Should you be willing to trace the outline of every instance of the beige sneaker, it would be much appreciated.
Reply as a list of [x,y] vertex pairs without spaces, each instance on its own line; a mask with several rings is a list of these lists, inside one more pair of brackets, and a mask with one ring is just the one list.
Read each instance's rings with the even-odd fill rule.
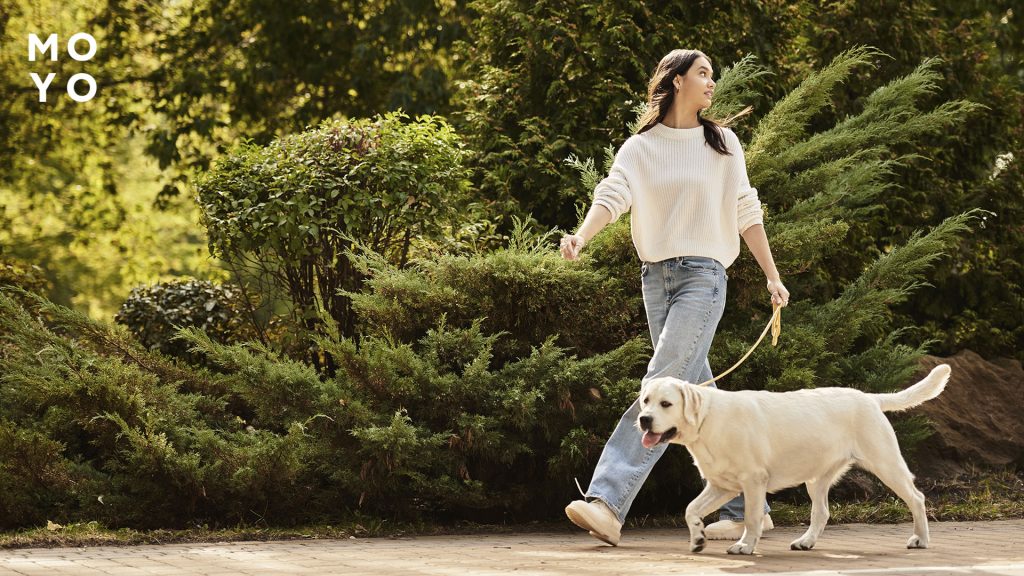
[[570,503],[565,509],[568,518],[575,524],[584,530],[588,530],[591,535],[613,546],[617,546],[620,539],[621,525],[616,514],[603,502],[599,500],[588,502],[581,500],[577,500]]
[[[709,540],[737,540],[742,537],[745,529],[743,521],[729,520],[721,520],[705,527],[705,537]],[[762,534],[770,530],[774,529],[774,524],[769,514],[765,514],[762,523]]]

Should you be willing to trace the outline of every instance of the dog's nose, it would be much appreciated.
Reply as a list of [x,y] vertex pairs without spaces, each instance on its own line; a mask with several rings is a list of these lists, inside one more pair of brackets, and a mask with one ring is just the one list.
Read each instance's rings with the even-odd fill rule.
[[646,431],[651,428],[653,418],[650,416],[639,416],[639,423],[642,430]]

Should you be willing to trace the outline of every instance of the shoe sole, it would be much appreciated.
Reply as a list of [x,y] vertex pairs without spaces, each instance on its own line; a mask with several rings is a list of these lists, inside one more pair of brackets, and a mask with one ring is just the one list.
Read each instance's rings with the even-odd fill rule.
[[567,508],[566,513],[569,519],[580,528],[588,531],[590,535],[612,546],[617,546],[617,542],[607,536],[594,531],[591,528],[585,517],[579,514],[574,510]]

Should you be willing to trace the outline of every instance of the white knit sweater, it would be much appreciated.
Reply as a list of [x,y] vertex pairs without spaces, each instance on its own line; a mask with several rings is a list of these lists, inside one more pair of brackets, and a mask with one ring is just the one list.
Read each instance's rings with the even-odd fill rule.
[[615,222],[623,213],[631,211],[632,238],[639,257],[642,261],[655,262],[679,256],[701,256],[714,258],[728,268],[740,253],[740,234],[752,225],[763,223],[763,214],[756,190],[750,186],[739,139],[731,129],[724,128],[725,143],[732,156],[721,155],[705,142],[704,127],[680,129],[671,128],[659,122],[647,132],[631,136],[617,152],[609,175],[595,187],[593,204],[607,207]]

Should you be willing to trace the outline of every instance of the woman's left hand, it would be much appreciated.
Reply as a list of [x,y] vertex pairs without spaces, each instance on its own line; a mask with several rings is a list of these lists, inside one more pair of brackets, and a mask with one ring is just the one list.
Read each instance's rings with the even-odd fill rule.
[[767,287],[770,293],[773,306],[778,305],[785,307],[788,303],[790,294],[781,281],[782,280],[768,280]]

